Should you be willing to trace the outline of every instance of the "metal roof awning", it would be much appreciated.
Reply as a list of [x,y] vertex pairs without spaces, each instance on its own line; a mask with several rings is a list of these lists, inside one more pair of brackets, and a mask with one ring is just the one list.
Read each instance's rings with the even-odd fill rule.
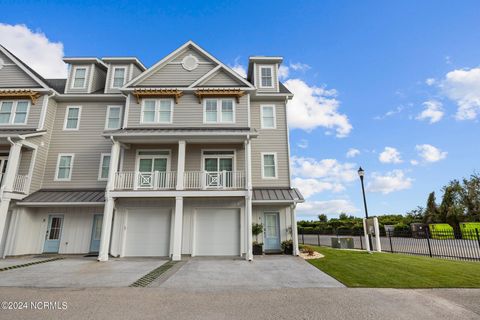
[[252,198],[253,203],[295,203],[304,202],[304,199],[298,189],[294,188],[254,188],[253,191],[253,200]]
[[20,206],[40,207],[51,206],[103,206],[105,201],[105,189],[42,189],[33,193],[17,203]]

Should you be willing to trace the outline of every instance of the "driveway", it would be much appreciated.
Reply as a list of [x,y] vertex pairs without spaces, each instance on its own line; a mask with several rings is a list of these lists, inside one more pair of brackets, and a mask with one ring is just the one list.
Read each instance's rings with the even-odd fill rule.
[[[68,257],[64,259],[34,265],[22,268],[0,272],[0,286],[17,287],[40,287],[44,288],[53,287],[83,288],[90,287],[125,287],[131,284],[139,278],[165,263],[168,260],[164,260],[149,258],[132,258],[112,259],[106,263],[97,262],[95,257]],[[39,260],[44,259],[30,258],[21,258],[21,260],[17,259],[9,259],[3,260],[5,265],[11,265],[22,261]]]
[[286,288],[294,288],[345,287],[341,283],[311,265],[299,257],[285,256],[261,256],[255,258],[251,263],[241,259],[209,258],[192,258],[167,280],[160,279],[151,283],[150,287],[168,288],[185,291],[254,290],[262,290]]

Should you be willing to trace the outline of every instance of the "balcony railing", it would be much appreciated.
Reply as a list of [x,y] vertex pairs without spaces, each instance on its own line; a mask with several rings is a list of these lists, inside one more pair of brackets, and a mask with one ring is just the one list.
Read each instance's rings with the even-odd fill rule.
[[15,178],[13,186],[13,192],[24,193],[24,194],[28,193],[29,183],[30,179],[28,175],[16,175]]
[[186,171],[184,177],[184,183],[185,189],[245,189],[245,177],[244,172],[240,171],[213,171],[215,172],[207,171]]
[[167,190],[176,188],[176,172],[168,171],[170,172],[164,172],[156,171],[154,172],[117,172],[115,176],[114,186],[115,190]]

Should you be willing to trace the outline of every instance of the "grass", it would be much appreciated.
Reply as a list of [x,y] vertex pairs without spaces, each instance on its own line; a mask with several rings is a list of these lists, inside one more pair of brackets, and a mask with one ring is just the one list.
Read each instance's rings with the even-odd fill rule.
[[316,251],[322,253],[325,257],[321,259],[307,260],[314,266],[330,275],[349,287],[394,288],[480,288],[480,262],[468,262],[447,260],[418,256],[413,256],[400,254],[380,253],[369,254],[363,251],[333,249],[325,247],[314,247]]

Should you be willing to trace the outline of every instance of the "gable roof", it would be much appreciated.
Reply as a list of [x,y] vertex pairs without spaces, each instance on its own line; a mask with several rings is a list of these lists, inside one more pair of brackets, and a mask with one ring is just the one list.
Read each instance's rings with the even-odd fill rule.
[[[210,86],[206,83],[218,75],[221,75],[222,73],[228,77],[235,82],[236,82],[236,87],[240,86],[241,87],[245,86],[243,82],[239,79],[243,79],[234,71],[230,69],[231,70],[229,70],[223,66],[219,65],[217,65],[217,66],[198,79],[193,83],[189,86],[189,88],[200,87],[204,85],[206,86]],[[220,86],[225,88],[225,85]]]
[[254,90],[255,88],[251,83],[241,77],[231,69],[227,66],[197,45],[192,41],[190,40],[178,48],[156,63],[151,67],[144,72],[139,75],[126,84],[125,83],[124,88],[130,87],[138,83],[147,78],[151,75],[156,71],[160,69],[176,56],[184,50],[190,47],[196,50],[209,59],[213,62],[217,64],[217,67],[220,66],[228,72],[234,77],[247,87]]

